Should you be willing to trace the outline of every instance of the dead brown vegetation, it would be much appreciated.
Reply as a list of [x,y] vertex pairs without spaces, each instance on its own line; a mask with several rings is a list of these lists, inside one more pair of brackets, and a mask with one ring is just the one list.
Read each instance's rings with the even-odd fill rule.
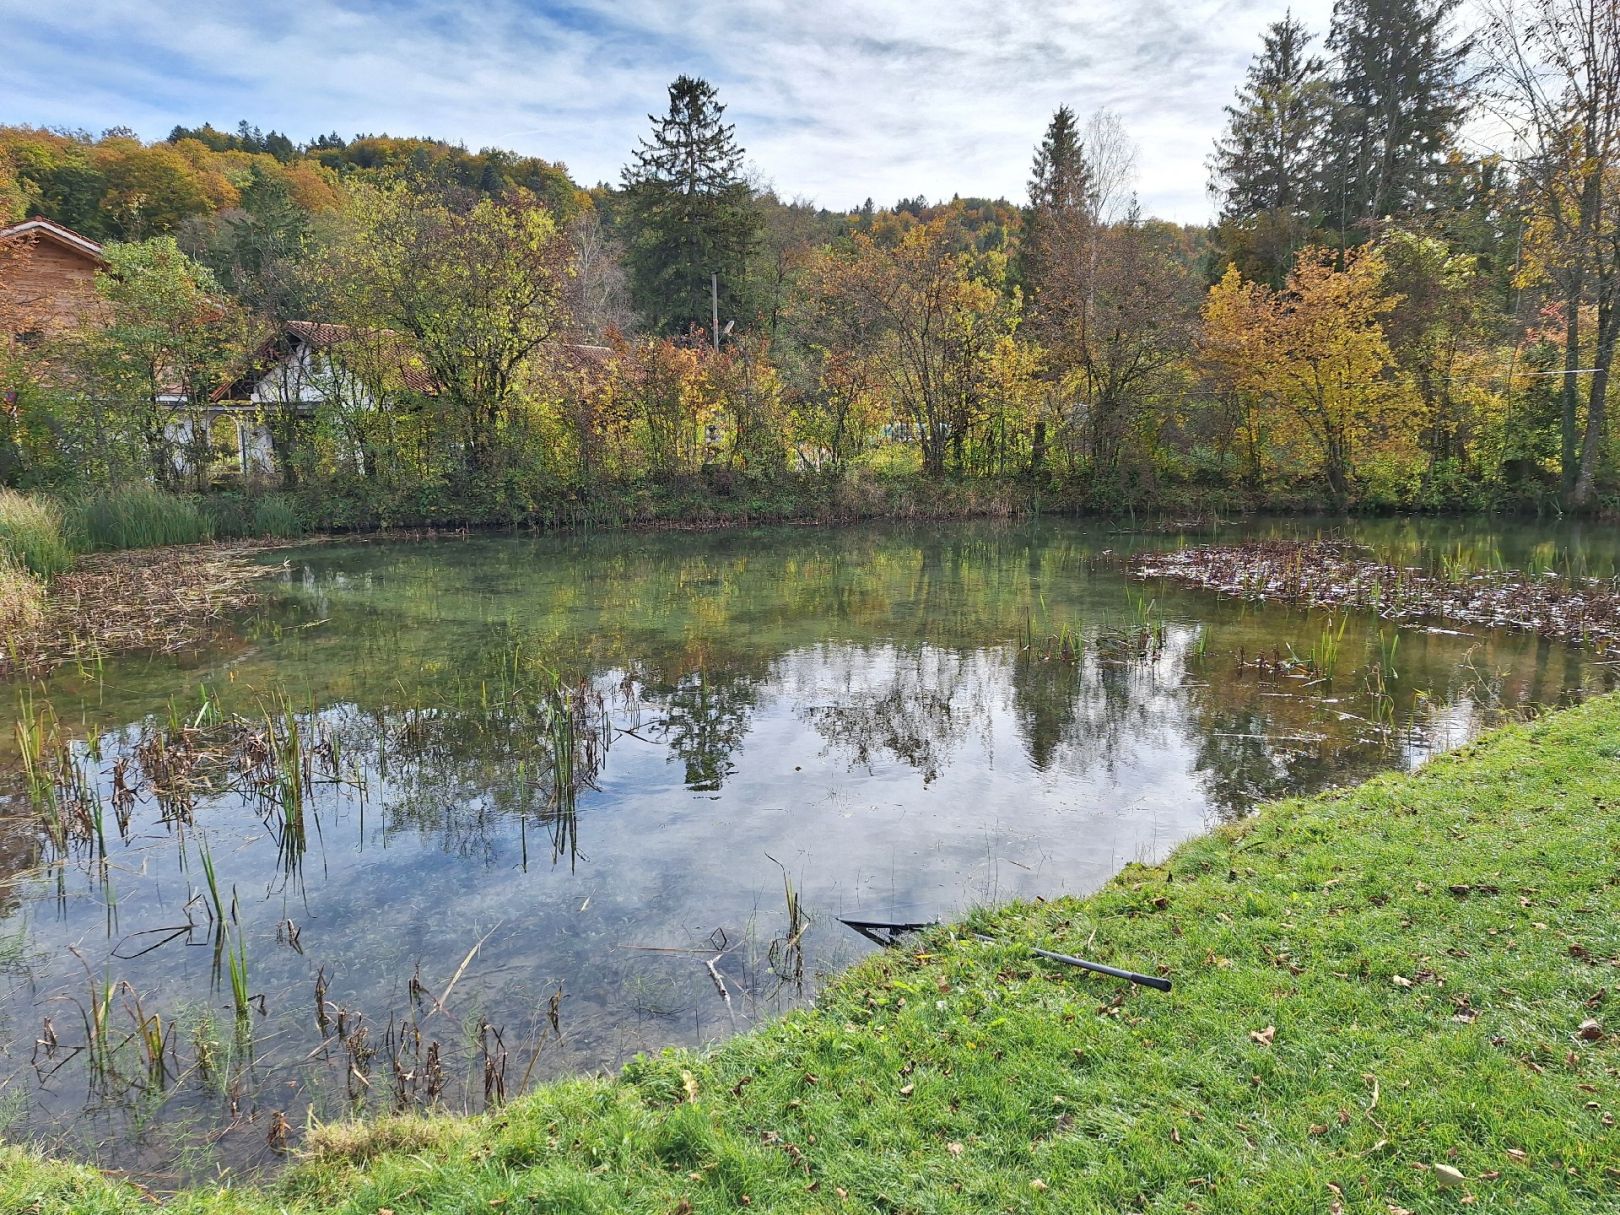
[[227,543],[179,546],[90,555],[80,559],[71,570],[50,580],[42,610],[20,619],[8,633],[0,657],[0,677],[41,673],[63,664],[131,652],[174,654],[196,647],[222,632],[237,615],[261,602],[257,582],[278,567],[252,560],[253,553],[286,545],[285,541],[235,541]]

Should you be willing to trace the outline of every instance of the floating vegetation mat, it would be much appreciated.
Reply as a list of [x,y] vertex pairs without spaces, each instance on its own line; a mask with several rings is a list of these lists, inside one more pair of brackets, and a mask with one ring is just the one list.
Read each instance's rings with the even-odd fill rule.
[[8,638],[0,649],[0,678],[19,673],[40,673],[62,664],[127,652],[174,653],[190,649],[218,635],[239,613],[260,603],[256,581],[277,568],[251,560],[252,553],[286,545],[284,541],[243,541],[220,544],[188,545],[89,555],[50,581],[43,612]]
[[1143,553],[1131,559],[1131,574],[1142,579],[1165,578],[1248,600],[1282,602],[1333,610],[1369,609],[1390,620],[1413,623],[1434,622],[1531,631],[1552,639],[1592,645],[1604,654],[1620,646],[1620,579],[1573,578],[1557,574],[1531,575],[1513,569],[1439,575],[1417,568],[1396,566],[1373,559],[1365,547],[1345,542],[1317,541],[1261,541],[1222,546],[1197,546],[1170,553]]

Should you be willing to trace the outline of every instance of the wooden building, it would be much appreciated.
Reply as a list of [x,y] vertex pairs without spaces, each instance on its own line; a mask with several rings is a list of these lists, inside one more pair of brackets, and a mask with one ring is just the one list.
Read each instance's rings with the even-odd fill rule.
[[51,220],[35,218],[0,229],[0,324],[5,324],[10,336],[44,337],[77,327],[84,315],[98,306],[93,275],[105,265],[101,245]]

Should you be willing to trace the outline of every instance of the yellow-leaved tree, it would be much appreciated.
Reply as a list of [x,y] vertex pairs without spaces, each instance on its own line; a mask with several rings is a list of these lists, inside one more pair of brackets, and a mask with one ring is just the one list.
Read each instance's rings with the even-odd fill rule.
[[1355,496],[1371,463],[1399,462],[1409,455],[1420,406],[1406,381],[1397,371],[1381,322],[1400,299],[1385,290],[1386,264],[1377,250],[1334,252],[1314,247],[1301,251],[1282,291],[1244,280],[1232,266],[1206,299],[1202,354],[1217,379],[1228,388],[1252,398],[1267,415],[1272,467],[1323,477],[1337,505],[1343,506]]

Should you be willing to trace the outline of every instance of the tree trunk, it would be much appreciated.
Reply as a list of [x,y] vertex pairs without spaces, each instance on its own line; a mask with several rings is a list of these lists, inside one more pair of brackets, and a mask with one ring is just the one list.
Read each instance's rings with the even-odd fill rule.
[[1561,476],[1564,494],[1572,496],[1578,479],[1577,449],[1578,429],[1579,388],[1575,372],[1579,367],[1579,321],[1580,293],[1577,287],[1564,302],[1567,310],[1566,321],[1564,372],[1561,398]]
[[1596,484],[1606,431],[1606,398],[1610,372],[1620,327],[1620,301],[1611,299],[1600,305],[1597,346],[1589,388],[1587,416],[1578,473],[1571,497],[1571,505],[1577,508],[1590,507],[1596,493]]

